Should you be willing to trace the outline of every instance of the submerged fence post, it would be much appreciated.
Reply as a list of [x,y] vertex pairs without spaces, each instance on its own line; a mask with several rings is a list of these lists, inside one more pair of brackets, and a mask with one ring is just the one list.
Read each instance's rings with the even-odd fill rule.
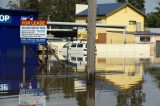
[[93,85],[95,82],[95,41],[96,35],[95,37],[96,33],[96,0],[88,0],[88,29],[87,44],[87,74],[88,72],[87,79],[87,84],[89,85]]

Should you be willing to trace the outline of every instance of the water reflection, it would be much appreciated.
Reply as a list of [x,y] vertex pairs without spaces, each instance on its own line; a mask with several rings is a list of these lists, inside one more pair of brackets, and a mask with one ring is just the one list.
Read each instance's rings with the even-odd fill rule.
[[157,86],[160,90],[160,68],[159,67],[155,68],[156,67],[150,67],[152,68],[147,68],[146,71],[148,73],[154,78],[154,81],[156,81]]
[[[107,106],[153,106],[159,106],[160,102],[159,100],[160,96],[160,91],[159,93],[160,86],[159,73],[159,69],[155,69],[153,68],[148,70],[147,73],[143,71],[147,68],[156,64],[159,65],[159,59],[145,58],[108,58],[96,57],[96,78],[95,85],[91,86],[86,86],[86,73],[85,75],[86,67],[86,61],[87,59],[85,55],[77,56],[73,53],[70,58],[68,55],[68,62],[64,61],[68,67],[62,68],[60,64],[59,67],[54,60],[48,61],[48,65],[38,66],[37,69],[36,74],[31,72],[31,74],[26,75],[26,81],[29,82],[31,81],[33,85],[33,88],[44,88],[47,99],[46,106]],[[7,92],[15,89],[11,85],[13,83],[17,91],[15,94],[18,94],[19,87],[19,83],[22,82],[22,73],[20,78],[15,80],[6,75],[0,82],[0,87],[1,95],[6,95],[4,91],[6,90]],[[152,102],[154,97],[157,97],[153,100],[157,102]],[[152,92],[151,88],[152,89],[157,92]],[[1,98],[0,100],[1,104],[2,102]],[[156,83],[158,86],[157,88]],[[154,80],[151,79],[154,78]],[[16,77],[16,72],[15,75]]]

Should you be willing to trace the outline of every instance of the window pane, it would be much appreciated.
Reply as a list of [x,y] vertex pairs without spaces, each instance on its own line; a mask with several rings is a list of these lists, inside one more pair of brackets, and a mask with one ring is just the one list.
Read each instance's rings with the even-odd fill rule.
[[145,37],[140,37],[140,41],[143,42],[150,42],[150,37],[143,36]]
[[76,44],[74,43],[72,43],[71,47],[76,47]]
[[83,61],[83,58],[81,57],[77,57],[77,61]]
[[136,25],[136,21],[129,21],[129,25]]
[[81,43],[76,46],[78,47],[83,47],[83,44]]

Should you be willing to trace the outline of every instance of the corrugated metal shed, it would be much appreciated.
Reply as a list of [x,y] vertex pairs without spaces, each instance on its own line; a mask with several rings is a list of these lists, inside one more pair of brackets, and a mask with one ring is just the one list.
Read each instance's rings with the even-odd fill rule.
[[[23,45],[21,44],[20,35],[20,21],[22,17],[25,18],[23,17],[33,16],[33,19],[38,19],[38,15],[39,13],[35,11],[16,10],[2,9],[0,9],[0,81],[3,80],[7,79],[5,78],[12,79],[17,79],[22,77],[22,70],[23,64],[22,60],[23,60],[22,56],[23,52]],[[33,54],[28,50],[26,52],[26,78],[28,75],[29,77],[31,73],[33,74],[36,70],[37,60]],[[32,50],[36,51],[36,45],[29,45],[34,49]],[[5,20],[4,22],[4,16],[7,16],[8,20]],[[16,72],[16,76],[15,74]]]

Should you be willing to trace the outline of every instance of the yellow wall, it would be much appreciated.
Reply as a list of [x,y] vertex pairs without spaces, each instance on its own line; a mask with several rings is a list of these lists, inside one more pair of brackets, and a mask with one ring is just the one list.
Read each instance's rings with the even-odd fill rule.
[[[97,19],[102,19],[102,23],[104,24],[113,25],[126,25],[127,27],[126,31],[136,31],[136,25],[129,25],[129,21],[133,21],[140,22],[141,24],[141,31],[144,31],[144,16],[139,13],[130,7],[128,6],[123,7],[125,8],[120,9],[117,11],[109,15],[105,16],[97,16]],[[87,17],[76,17],[76,18],[75,22],[80,23],[86,23]],[[106,30],[116,30],[116,31],[120,29],[113,28],[115,29],[111,29],[109,28]],[[99,29],[103,30],[101,29],[105,30],[107,29],[101,28]]]
[[155,36],[155,40],[158,41],[160,41],[160,39],[159,35],[157,36]]
[[[133,9],[129,6],[126,6],[113,13],[106,16],[98,16],[97,19],[101,19],[102,20],[102,24],[115,25],[126,25],[127,27],[126,31],[136,31],[136,25],[129,25],[129,21],[133,21],[140,22],[141,24],[141,31],[144,31],[144,16],[139,13]],[[121,33],[106,32],[109,31],[123,31],[123,29],[109,28],[96,28],[96,32],[97,34],[95,35],[98,35],[98,33],[107,33],[107,43],[123,43],[123,32]],[[127,43],[133,43],[135,42],[135,38],[134,35],[132,35],[126,34]],[[87,31],[85,30],[83,30],[78,32],[80,39],[86,39],[87,37]],[[76,17],[76,18],[75,22],[78,23],[86,23],[87,17]],[[96,39],[98,39],[98,36],[96,36]]]
[[[75,22],[78,23],[86,23],[87,17],[76,17],[76,18]],[[106,28],[101,28],[97,27],[96,29],[96,33],[105,33],[106,32]],[[106,17],[102,16],[104,17],[100,16],[102,17],[98,16],[97,19],[101,19],[102,21],[101,20],[102,24],[106,23]],[[100,23],[99,22],[99,24],[100,24]]]
[[[107,44],[119,44],[123,43],[123,35],[124,37],[123,33],[109,32],[107,32],[107,38],[106,38],[107,40]],[[135,36],[130,34],[126,34],[126,43],[135,43]]]
[[127,29],[125,30],[130,31],[136,31],[136,26],[132,25],[129,25],[129,21],[133,21],[140,22],[141,24],[141,31],[144,31],[144,16],[140,14],[136,11],[131,8],[132,7],[127,6],[119,10],[113,14],[112,14],[108,16],[106,16],[106,24],[111,25],[126,25],[127,27]]

